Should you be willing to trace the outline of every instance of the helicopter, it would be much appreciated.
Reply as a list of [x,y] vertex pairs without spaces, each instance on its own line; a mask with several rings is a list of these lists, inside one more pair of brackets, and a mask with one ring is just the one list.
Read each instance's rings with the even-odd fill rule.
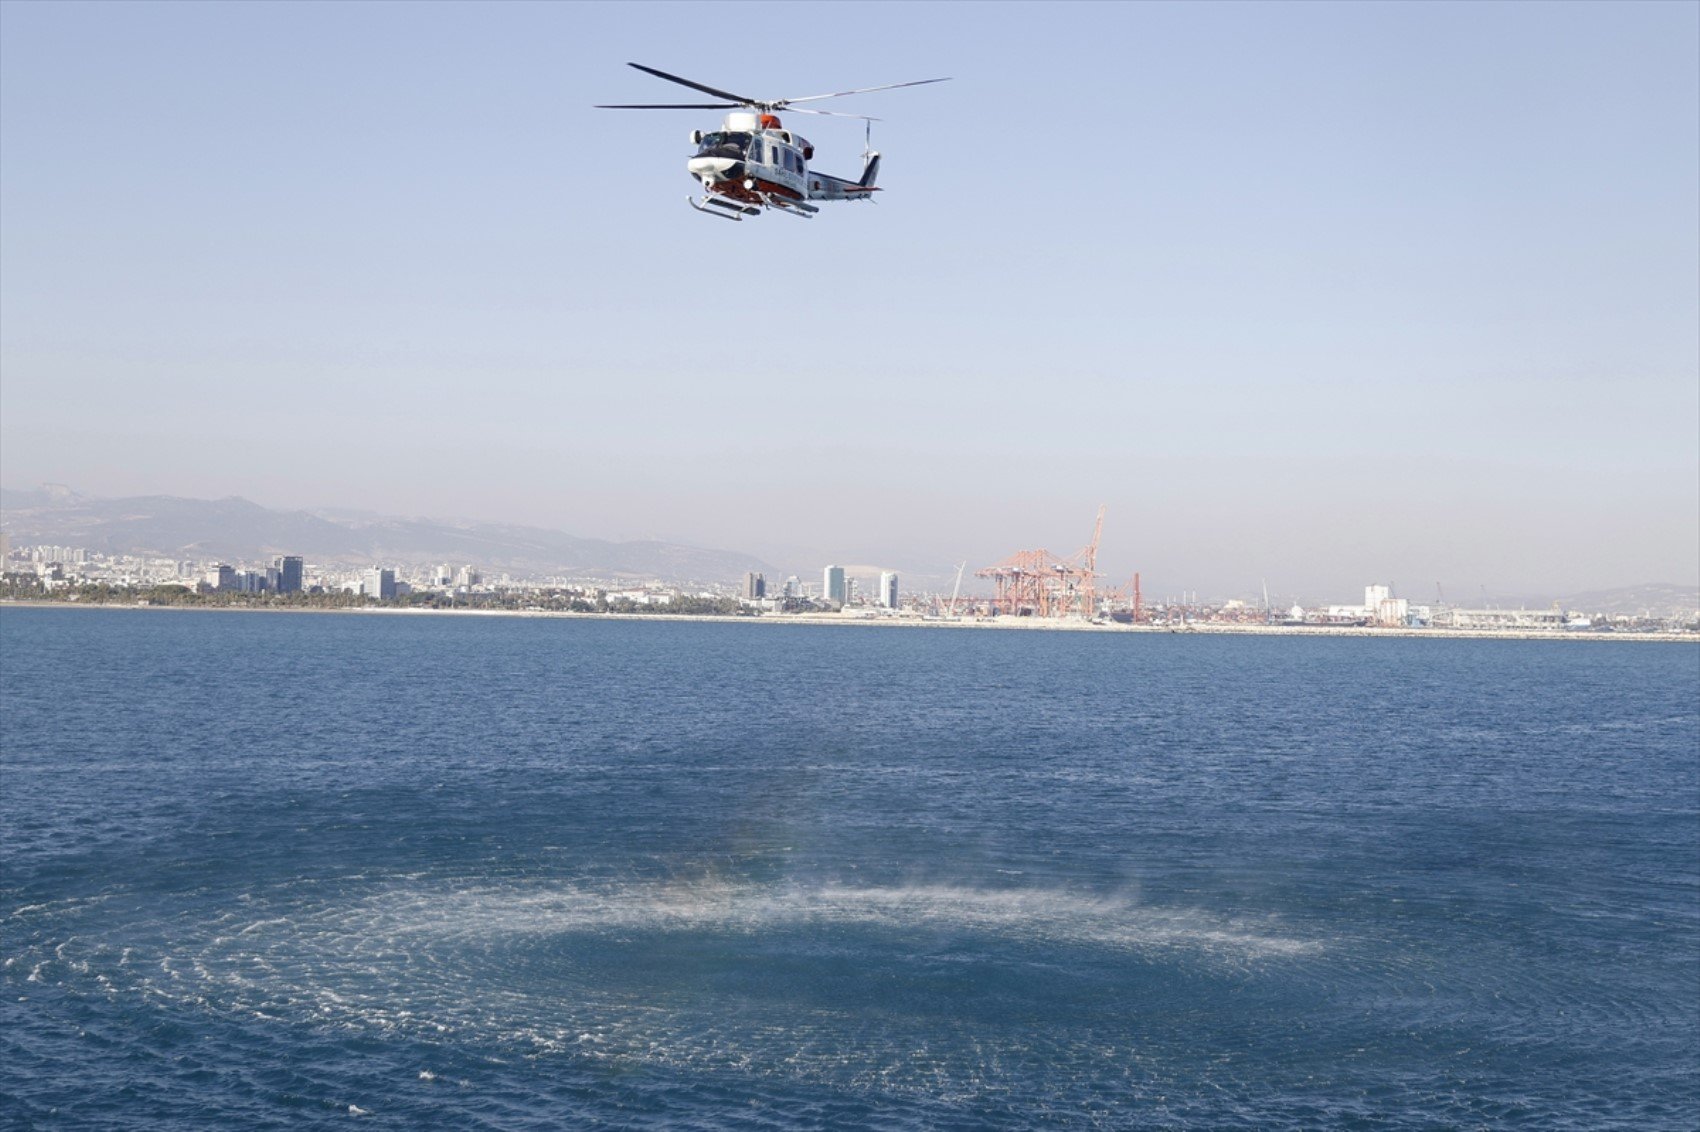
[[[726,100],[718,103],[598,105],[598,109],[730,109],[718,131],[693,130],[688,137],[697,150],[687,163],[687,171],[703,185],[703,199],[687,196],[687,202],[699,212],[739,222],[769,209],[808,219],[820,211],[816,201],[872,200],[881,154],[865,147],[862,173],[855,181],[810,169],[815,149],[808,140],[785,128],[776,112],[783,111],[875,121],[867,116],[798,107],[798,103],[946,81],[938,78],[794,98],[757,101],[636,63],[627,65],[656,77]],[[871,144],[871,124],[865,136]]]

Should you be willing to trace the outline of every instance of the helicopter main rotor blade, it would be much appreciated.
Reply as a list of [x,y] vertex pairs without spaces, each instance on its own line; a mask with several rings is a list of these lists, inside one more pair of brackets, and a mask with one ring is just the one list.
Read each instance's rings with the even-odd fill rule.
[[739,103],[716,103],[714,104],[626,104],[596,105],[591,108],[616,109],[715,109],[737,108],[745,104]]
[[880,118],[846,113],[798,107],[785,108],[787,113],[798,113],[825,116],[833,116],[856,119],[867,121],[883,121]]
[[662,79],[721,98],[730,100],[737,105],[759,105],[758,101],[692,81],[631,61],[629,66]]
[[804,97],[778,100],[775,105],[781,107],[791,106],[797,103],[898,88],[930,84],[945,81],[952,81],[949,77],[931,79],[885,85]]

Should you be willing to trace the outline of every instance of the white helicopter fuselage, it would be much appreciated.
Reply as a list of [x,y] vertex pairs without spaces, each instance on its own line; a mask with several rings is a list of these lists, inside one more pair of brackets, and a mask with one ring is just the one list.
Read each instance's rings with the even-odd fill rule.
[[690,137],[698,152],[687,161],[687,170],[709,194],[757,208],[764,206],[815,211],[803,202],[814,201],[865,199],[877,190],[872,181],[878,169],[878,155],[869,153],[861,181],[852,181],[809,169],[814,150],[808,140],[783,128],[779,119],[771,114],[740,111],[726,115],[721,130],[706,134],[695,130]]
[[936,78],[782,99],[756,99],[633,62],[627,65],[657,78],[724,101],[704,103],[599,104],[597,108],[619,110],[680,110],[729,109],[721,130],[707,134],[693,130],[690,141],[697,147],[686,168],[705,190],[703,199],[687,198],[693,209],[738,221],[769,209],[808,219],[820,211],[815,201],[872,199],[880,156],[868,149],[860,179],[853,181],[809,169],[814,148],[804,139],[785,130],[775,112],[792,106],[800,113],[862,118],[866,116],[795,106],[802,103],[948,81]]

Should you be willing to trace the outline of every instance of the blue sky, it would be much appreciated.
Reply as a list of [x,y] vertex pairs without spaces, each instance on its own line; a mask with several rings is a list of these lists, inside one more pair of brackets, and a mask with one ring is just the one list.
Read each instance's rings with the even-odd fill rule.
[[[1692,4],[1065,5],[9,4],[0,16],[0,476],[13,488],[49,479],[100,494],[243,495],[268,504],[511,520],[613,538],[652,536],[751,550],[791,569],[833,559],[926,573],[1036,545],[1072,552],[1108,504],[1101,563],[1116,577],[1141,569],[1150,592],[1250,593],[1264,577],[1279,597],[1346,600],[1365,582],[1395,580],[1407,593],[1536,592],[1700,578],[1700,8]],[[695,97],[624,66],[628,59],[763,97],[951,75],[953,82],[842,100],[838,109],[881,115],[882,202],[731,225],[689,211],[685,135],[716,113],[594,111],[591,104]],[[827,172],[857,172],[861,124],[795,116]]]

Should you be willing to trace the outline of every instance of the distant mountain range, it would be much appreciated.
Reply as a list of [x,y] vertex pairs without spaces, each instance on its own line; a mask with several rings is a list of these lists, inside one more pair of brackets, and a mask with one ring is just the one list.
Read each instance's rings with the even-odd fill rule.
[[1653,616],[1690,615],[1700,609],[1700,587],[1658,583],[1589,591],[1562,596],[1556,600],[1564,609],[1593,613],[1631,616],[1650,612]]
[[85,496],[56,484],[31,491],[0,489],[0,528],[17,545],[46,544],[80,547],[104,553],[257,562],[282,554],[299,554],[319,564],[384,564],[471,563],[485,570],[616,580],[654,579],[672,582],[730,582],[755,569],[774,577],[775,570],[750,554],[656,541],[619,542],[579,537],[557,531],[513,525],[269,509],[239,497],[211,500],[153,496],[106,499]]

